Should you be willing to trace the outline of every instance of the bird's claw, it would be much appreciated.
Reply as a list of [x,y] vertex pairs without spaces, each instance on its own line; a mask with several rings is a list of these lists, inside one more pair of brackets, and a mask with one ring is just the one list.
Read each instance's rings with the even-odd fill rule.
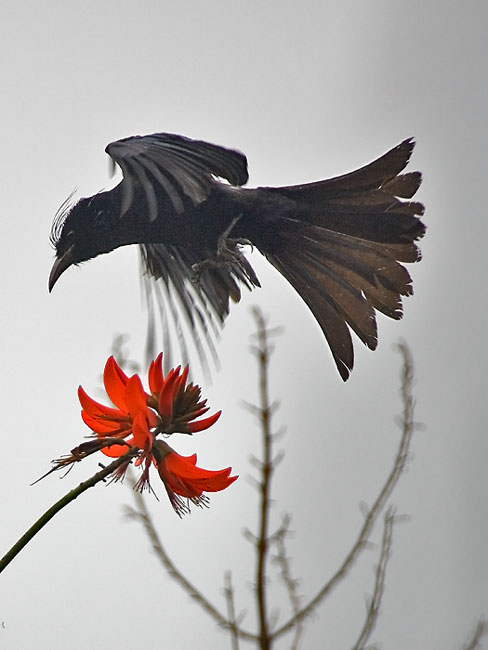
[[192,269],[193,273],[192,278],[193,282],[199,283],[202,273],[214,269],[231,266],[240,260],[241,255],[237,246],[240,242],[237,240],[231,240],[220,236],[215,256],[209,257],[199,262],[192,265]]
[[222,234],[218,237],[216,252],[215,256],[210,257],[192,265],[192,281],[198,283],[203,272],[212,269],[216,269],[223,266],[231,266],[236,263],[240,265],[242,256],[239,250],[240,247],[249,245],[253,251],[253,244],[249,239],[243,238],[230,238],[229,235],[235,225],[240,218],[240,216],[234,219]]
[[253,251],[254,247],[252,243],[249,239],[241,238],[228,238],[225,232],[220,236],[218,240],[217,251],[217,257],[225,257],[227,253],[232,255],[236,248],[240,246],[245,246],[247,245],[251,247],[251,252]]

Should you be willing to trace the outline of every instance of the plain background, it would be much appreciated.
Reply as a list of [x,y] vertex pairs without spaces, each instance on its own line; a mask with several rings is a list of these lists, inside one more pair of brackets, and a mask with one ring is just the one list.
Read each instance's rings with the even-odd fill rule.
[[[420,0],[223,2],[109,1],[54,1],[3,3],[0,8],[1,322],[1,544],[4,551],[60,496],[95,471],[97,459],[86,460],[62,481],[56,474],[31,487],[30,483],[49,468],[50,460],[67,452],[88,433],[80,420],[76,389],[80,383],[95,397],[114,332],[128,332],[131,356],[141,361],[146,323],[141,307],[136,248],[121,249],[65,273],[50,296],[46,287],[53,256],[48,237],[54,212],[76,185],[79,197],[92,194],[110,183],[104,146],[114,138],[166,130],[241,149],[248,156],[251,186],[309,182],[353,170],[412,135],[418,140],[410,168],[425,173],[419,198],[427,205],[423,261],[411,268],[415,289],[400,323],[379,318],[380,347],[374,354],[356,344],[356,367],[349,382],[342,384],[313,317],[285,281],[254,252],[252,258],[263,286],[233,309],[220,346],[222,369],[206,392],[211,408],[225,411],[213,430],[173,443],[180,453],[198,453],[201,467],[232,467],[242,477],[228,490],[212,497],[211,508],[178,520],[155,479],[153,486],[162,500],[145,495],[161,534],[179,567],[223,610],[222,572],[233,569],[238,609],[246,609],[245,627],[254,625],[252,551],[241,530],[256,527],[256,499],[247,458],[261,448],[254,419],[239,404],[256,399],[256,368],[247,348],[254,328],[249,307],[257,303],[285,333],[278,342],[271,371],[272,396],[282,401],[274,423],[288,428],[279,445],[286,453],[274,483],[274,525],[285,510],[293,515],[289,552],[302,595],[311,597],[342,559],[363,521],[359,503],[371,503],[390,468],[397,441],[399,357],[391,347],[400,337],[409,343],[416,362],[417,419],[426,425],[414,438],[411,462],[392,501],[410,520],[396,527],[381,616],[372,638],[384,648],[460,648],[481,615],[488,615],[486,378],[487,92],[487,11],[485,1]],[[229,641],[162,572],[139,526],[123,517],[123,504],[132,501],[127,486],[97,487],[55,518],[5,571],[0,582],[0,647],[6,650],[112,648],[229,648]],[[378,547],[366,551],[356,569],[309,622],[303,648],[348,648],[355,641],[373,583]],[[288,601],[275,576],[270,586],[283,621]]]

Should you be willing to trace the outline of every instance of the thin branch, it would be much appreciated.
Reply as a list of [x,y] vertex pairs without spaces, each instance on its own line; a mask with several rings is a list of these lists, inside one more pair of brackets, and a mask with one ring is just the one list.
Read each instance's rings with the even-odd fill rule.
[[74,500],[84,492],[106,478],[114,472],[121,466],[139,453],[139,450],[135,447],[131,447],[126,453],[98,472],[75,488],[70,491],[43,514],[11,548],[0,561],[0,574],[8,565],[32,539],[57,513]]
[[481,619],[478,623],[472,636],[468,643],[464,646],[463,650],[478,650],[480,647],[480,642],[483,637],[488,634],[488,620]]
[[231,572],[227,570],[224,575],[224,590],[227,606],[227,615],[230,628],[231,638],[232,650],[239,650],[239,636],[237,628],[237,621],[235,612],[234,595]]
[[[289,531],[288,527],[290,521],[290,517],[286,516],[280,528],[275,534],[272,539],[277,549],[277,554],[274,559],[275,563],[279,566],[282,579],[285,585],[290,601],[292,611],[295,616],[300,612],[301,600],[297,592],[298,580],[292,578],[289,559],[286,553],[285,538]],[[295,631],[290,650],[297,650],[303,631],[303,620],[298,618],[295,625]]]
[[241,638],[250,641],[257,641],[258,636],[242,629],[222,615],[214,605],[181,573],[172,561],[164,547],[146,507],[145,502],[140,493],[134,491],[134,496],[136,503],[136,510],[129,509],[130,514],[135,517],[139,518],[158,558],[172,579],[179,584],[188,595],[213,619],[216,624],[237,634]]
[[271,406],[269,398],[268,375],[268,368],[270,349],[265,321],[261,311],[255,308],[253,314],[257,324],[257,334],[258,344],[252,350],[258,360],[259,368],[259,382],[260,402],[259,411],[262,431],[263,451],[263,459],[260,464],[261,475],[260,488],[260,505],[259,528],[256,546],[257,550],[256,583],[260,646],[261,650],[270,650],[270,638],[267,610],[266,585],[266,568],[267,554],[269,549],[268,540],[271,477],[273,472],[272,457],[271,422]]
[[408,455],[409,448],[412,436],[415,429],[415,423],[413,419],[414,411],[414,399],[412,393],[413,371],[413,362],[409,351],[406,345],[401,343],[398,348],[403,358],[403,364],[401,372],[401,394],[403,409],[400,424],[402,431],[401,439],[392,469],[374,503],[366,517],[364,523],[354,544],[337,571],[312,599],[296,614],[290,618],[287,622],[273,632],[272,638],[276,639],[290,630],[298,621],[309,615],[312,611],[334,588],[345,576],[368,541],[369,536],[376,521],[386,502],[392,493],[404,469]]
[[393,508],[389,508],[384,517],[384,527],[379,560],[375,573],[375,582],[372,596],[367,611],[366,619],[357,641],[351,650],[363,650],[376,624],[379,614],[381,602],[384,591],[384,584],[387,566],[390,555],[392,539],[393,526],[395,517]]

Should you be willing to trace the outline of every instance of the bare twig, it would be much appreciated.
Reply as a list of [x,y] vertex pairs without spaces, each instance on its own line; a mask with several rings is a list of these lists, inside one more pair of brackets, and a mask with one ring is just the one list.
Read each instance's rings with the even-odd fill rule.
[[393,526],[395,517],[393,508],[391,506],[384,515],[384,527],[379,559],[375,574],[375,582],[372,596],[367,611],[366,619],[357,641],[354,645],[352,650],[363,650],[376,624],[378,617],[382,598],[384,591],[384,581],[391,548]]
[[[292,578],[289,559],[286,553],[285,538],[289,531],[290,516],[285,516],[281,527],[273,536],[272,540],[276,547],[277,553],[273,559],[280,569],[282,579],[286,587],[293,613],[296,617],[300,610],[301,600],[297,592],[298,580]],[[303,631],[303,619],[297,618],[295,627],[295,631],[290,650],[297,650]]]
[[345,576],[368,541],[372,529],[387,500],[390,496],[405,466],[411,440],[415,426],[413,418],[414,412],[414,399],[412,394],[413,364],[410,353],[406,345],[401,343],[398,347],[403,359],[403,364],[401,374],[401,394],[403,409],[400,424],[402,431],[401,439],[392,469],[375,501],[366,516],[364,523],[354,544],[337,571],[311,600],[285,623],[273,632],[272,638],[276,639],[290,630],[298,621],[309,615],[312,611],[334,588]]
[[129,513],[140,520],[153,546],[154,551],[171,578],[180,585],[183,589],[214,621],[219,626],[230,630],[241,638],[250,641],[256,641],[258,636],[240,628],[234,623],[226,618],[178,569],[172,561],[164,547],[146,507],[145,501],[139,492],[134,491],[134,498],[136,502],[136,509],[129,509]]
[[138,373],[141,371],[141,365],[137,362],[131,359],[130,358],[129,353],[125,348],[126,344],[130,337],[125,333],[118,333],[113,336],[111,351],[119,366],[124,368],[127,372]]
[[483,637],[488,634],[488,620],[481,619],[478,623],[471,638],[464,647],[463,650],[477,650],[481,647],[480,642]]
[[227,616],[229,624],[231,637],[232,650],[239,650],[239,635],[238,633],[236,616],[235,612],[234,595],[231,572],[227,570],[224,575],[224,590],[227,606]]
[[270,650],[270,637],[267,611],[266,588],[266,565],[268,549],[268,537],[270,498],[270,487],[273,468],[272,457],[271,422],[271,413],[268,389],[268,369],[269,355],[271,350],[268,340],[269,334],[266,329],[266,323],[261,311],[255,308],[253,314],[257,324],[257,337],[258,343],[253,351],[258,360],[259,368],[259,376],[260,400],[259,411],[262,431],[263,449],[263,458],[260,469],[261,473],[260,490],[260,513],[259,528],[256,545],[257,549],[256,583],[260,646],[261,650]]
[[[248,530],[246,534],[256,548],[256,565],[255,582],[259,627],[257,634],[242,629],[235,608],[233,588],[229,572],[224,577],[227,612],[226,617],[177,569],[164,548],[140,494],[134,493],[138,509],[133,513],[140,518],[158,557],[169,574],[211,617],[219,626],[230,631],[233,650],[238,650],[240,640],[252,641],[262,650],[270,650],[274,641],[286,633],[295,630],[291,648],[297,650],[303,631],[303,621],[346,575],[368,542],[372,529],[398,481],[405,466],[412,436],[416,426],[413,419],[414,403],[412,393],[413,365],[408,349],[404,344],[398,346],[403,358],[401,392],[403,409],[399,422],[402,433],[393,466],[372,506],[365,514],[365,521],[352,547],[336,572],[320,590],[305,606],[301,606],[301,600],[297,592],[297,581],[292,578],[284,540],[288,530],[289,519],[285,518],[280,528],[273,534],[269,534],[271,480],[276,462],[272,455],[273,435],[271,431],[271,418],[275,406],[269,402],[268,372],[269,358],[272,348],[268,340],[272,330],[267,330],[265,320],[259,311],[255,309],[254,314],[257,324],[257,343],[252,349],[259,362],[259,406],[245,405],[260,420],[263,442],[262,459],[253,458],[253,463],[260,475],[257,485],[260,496],[258,531],[255,536]],[[272,632],[273,626],[272,617],[268,613],[266,586],[266,568],[269,550],[273,543],[277,549],[277,562],[290,599],[292,614],[286,622]],[[384,589],[384,581],[391,545],[392,528],[394,517],[393,510],[386,512],[383,538],[372,597],[364,625],[354,649],[363,649],[376,623]],[[474,650],[485,628],[480,628],[466,650]]]

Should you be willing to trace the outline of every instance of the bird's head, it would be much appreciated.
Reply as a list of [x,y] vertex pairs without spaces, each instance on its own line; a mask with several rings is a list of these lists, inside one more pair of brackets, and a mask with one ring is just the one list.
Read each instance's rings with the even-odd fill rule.
[[61,206],[57,212],[52,226],[50,239],[55,251],[56,258],[51,270],[48,283],[50,292],[64,271],[70,267],[93,258],[102,253],[110,252],[117,246],[110,234],[113,230],[109,214],[106,209],[104,192],[89,198],[83,198],[73,204],[71,195]]

